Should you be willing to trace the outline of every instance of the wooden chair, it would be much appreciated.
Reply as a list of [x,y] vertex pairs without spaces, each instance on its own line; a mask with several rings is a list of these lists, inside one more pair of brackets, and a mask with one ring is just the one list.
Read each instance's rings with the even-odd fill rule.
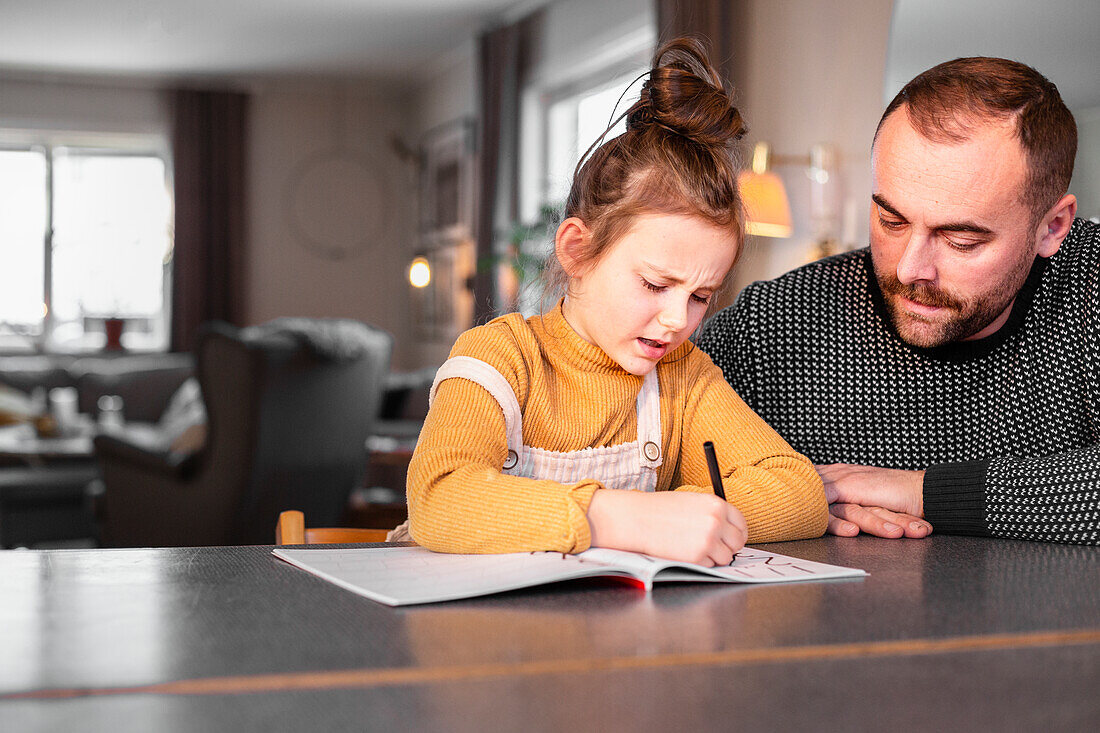
[[304,514],[296,509],[280,512],[275,532],[276,544],[282,545],[353,543],[376,543],[385,542],[389,530],[381,529],[343,528],[305,528]]

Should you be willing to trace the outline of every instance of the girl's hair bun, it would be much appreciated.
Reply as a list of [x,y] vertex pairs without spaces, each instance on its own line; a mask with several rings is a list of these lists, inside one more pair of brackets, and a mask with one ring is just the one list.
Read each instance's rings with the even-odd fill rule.
[[[584,250],[572,256],[575,264],[586,265],[597,260],[628,231],[638,216],[648,213],[696,216],[729,233],[737,257],[742,249],[744,212],[738,185],[739,163],[734,143],[746,132],[744,122],[698,40],[683,38],[665,43],[658,52],[638,100],[626,111],[627,132],[605,140],[621,118],[614,120],[578,163],[563,216],[578,218],[590,229]],[[546,276],[552,288],[563,293],[570,280],[555,257]]]
[[640,97],[627,113],[627,131],[643,132],[654,127],[686,138],[696,143],[710,147],[725,147],[741,138],[747,132],[741,114],[734,105],[717,72],[710,64],[702,44],[694,38],[685,37],[668,42],[658,50],[648,79],[643,85]]

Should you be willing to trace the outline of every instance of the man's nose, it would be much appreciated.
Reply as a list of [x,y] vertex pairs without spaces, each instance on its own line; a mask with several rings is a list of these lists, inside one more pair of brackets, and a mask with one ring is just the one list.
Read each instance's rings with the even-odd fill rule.
[[932,282],[936,280],[937,272],[935,251],[929,236],[914,232],[910,237],[900,258],[897,265],[897,279],[904,284],[911,284],[917,282]]

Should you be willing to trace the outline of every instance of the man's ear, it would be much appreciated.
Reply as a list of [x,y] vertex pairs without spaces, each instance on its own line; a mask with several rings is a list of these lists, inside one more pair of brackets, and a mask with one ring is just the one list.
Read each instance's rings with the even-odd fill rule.
[[1077,201],[1075,196],[1071,194],[1066,194],[1051,208],[1043,218],[1038,235],[1038,245],[1036,254],[1043,257],[1049,257],[1056,253],[1071,227],[1077,210]]
[[569,277],[575,277],[581,273],[585,250],[590,238],[590,231],[581,219],[574,217],[566,218],[559,226],[555,236],[555,253],[565,272]]

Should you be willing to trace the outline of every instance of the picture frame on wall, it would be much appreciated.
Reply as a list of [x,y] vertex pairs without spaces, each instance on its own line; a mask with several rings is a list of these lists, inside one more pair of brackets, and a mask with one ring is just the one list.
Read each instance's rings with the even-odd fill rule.
[[420,229],[417,246],[419,253],[428,261],[432,275],[428,286],[413,289],[411,305],[418,336],[428,340],[450,341],[472,324],[472,295],[467,288],[475,269],[473,226],[475,200],[476,128],[473,118],[460,118],[431,129],[424,135],[419,146],[420,169],[419,184]]
[[473,295],[470,286],[470,278],[474,270],[475,246],[473,240],[468,237],[453,245],[438,247],[420,254],[428,263],[432,278],[426,287],[411,288],[411,313],[419,338],[431,341],[450,342],[473,324]]
[[474,119],[463,117],[433,128],[425,134],[420,146],[421,167],[420,184],[420,204],[422,247],[429,248],[447,246],[471,236],[474,202],[475,124]]

